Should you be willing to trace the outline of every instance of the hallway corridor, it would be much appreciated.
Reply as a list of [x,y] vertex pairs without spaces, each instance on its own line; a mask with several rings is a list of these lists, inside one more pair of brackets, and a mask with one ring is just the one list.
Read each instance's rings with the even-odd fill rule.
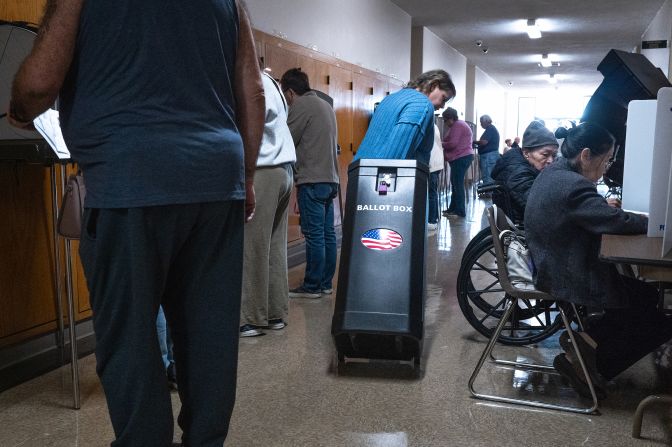
[[[669,390],[669,385],[657,379],[652,357],[645,358],[608,387],[609,397],[601,403],[601,414],[588,416],[489,403],[470,398],[466,383],[484,346],[485,339],[468,325],[457,304],[455,286],[457,271],[464,246],[483,226],[484,200],[471,201],[467,219],[442,218],[437,232],[429,236],[423,377],[415,379],[410,366],[385,362],[349,363],[341,376],[333,368],[333,346],[330,334],[333,298],[290,300],[289,327],[279,331],[268,331],[265,336],[240,339],[237,401],[226,446],[238,447],[436,447],[459,446],[623,446],[668,445],[672,440],[669,412],[653,410],[644,419],[644,441],[630,438],[632,415],[639,400],[656,391]],[[0,394],[0,445],[4,447],[94,447],[107,445],[113,437],[100,384],[95,374],[94,355],[82,359],[82,410],[70,410],[69,370],[67,366]],[[548,377],[489,366],[478,386],[510,390],[519,395],[541,392],[575,400],[574,392],[556,376]],[[559,348],[556,335],[543,342],[540,349],[520,348],[516,351],[551,359]],[[290,288],[300,284],[303,264],[290,270]],[[175,412],[179,411],[179,397],[172,393]],[[498,348],[502,357],[508,355],[508,348]]]

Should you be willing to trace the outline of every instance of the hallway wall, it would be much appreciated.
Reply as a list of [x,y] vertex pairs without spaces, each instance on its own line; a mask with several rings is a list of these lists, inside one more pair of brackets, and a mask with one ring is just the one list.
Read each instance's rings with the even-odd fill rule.
[[[503,131],[508,128],[506,120],[512,117],[507,117],[507,95],[505,89],[480,68],[475,67],[474,86],[474,122],[478,124],[480,116],[487,114],[492,118],[494,126],[499,130],[501,143],[500,150],[505,138]],[[474,138],[478,138],[482,132],[481,127]]]
[[254,28],[320,52],[405,81],[410,78],[411,17],[388,0],[341,0],[337,2],[329,0],[247,0],[246,2]]
[[465,108],[467,100],[467,89],[466,85],[467,71],[467,58],[464,56],[425,27],[414,27],[412,37],[412,52],[411,79],[425,71],[440,68],[445,70],[450,74],[458,94],[448,105],[457,110],[461,119],[465,118]]
[[667,48],[653,49],[642,49],[641,53],[645,56],[656,66],[662,69],[668,78],[672,79],[672,48],[670,48],[672,41],[672,0],[667,0],[660,10],[643,35],[642,40],[667,40]]

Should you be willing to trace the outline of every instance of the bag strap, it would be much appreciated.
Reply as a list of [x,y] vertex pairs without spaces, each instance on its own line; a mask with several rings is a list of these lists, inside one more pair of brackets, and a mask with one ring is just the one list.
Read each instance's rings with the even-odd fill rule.
[[518,228],[509,217],[504,214],[507,224],[510,228],[507,230],[502,230],[498,227],[497,222],[498,224],[498,219],[499,207],[493,206],[495,226],[500,233],[499,237],[502,238],[502,233],[509,231],[514,234],[517,239],[521,234],[520,230]]
[[275,87],[279,93],[283,103],[283,106],[286,113],[288,109],[288,106],[285,98],[280,86],[276,80],[270,75],[264,71],[263,74],[265,74],[272,82]]

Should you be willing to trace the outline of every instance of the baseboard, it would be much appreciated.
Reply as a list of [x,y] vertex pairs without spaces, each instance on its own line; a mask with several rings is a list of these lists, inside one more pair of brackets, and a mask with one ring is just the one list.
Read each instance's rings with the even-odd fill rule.
[[[5,349],[0,351],[0,392],[4,391],[62,366],[70,363],[70,353],[69,334],[67,330],[64,337],[66,342],[63,348],[58,347],[56,332],[50,333]],[[79,358],[91,354],[95,347],[95,340],[91,319],[77,323],[77,343]]]
[[[4,391],[69,363],[70,358],[69,336],[66,329],[65,338],[66,343],[63,349],[59,348],[56,331],[8,348],[0,349],[0,392]],[[88,355],[95,350],[95,337],[93,331],[92,321],[90,319],[77,323],[77,336],[78,352],[80,357]],[[292,268],[305,262],[305,241],[288,246],[287,253],[288,267]],[[342,237],[342,233],[339,225],[336,229],[337,244],[340,248]]]

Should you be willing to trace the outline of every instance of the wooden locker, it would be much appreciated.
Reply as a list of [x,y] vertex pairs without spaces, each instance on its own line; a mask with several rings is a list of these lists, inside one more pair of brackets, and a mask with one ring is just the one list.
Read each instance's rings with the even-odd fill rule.
[[297,54],[294,52],[276,44],[265,43],[265,66],[271,69],[270,74],[279,82],[284,73],[291,68],[296,68],[299,66]]

